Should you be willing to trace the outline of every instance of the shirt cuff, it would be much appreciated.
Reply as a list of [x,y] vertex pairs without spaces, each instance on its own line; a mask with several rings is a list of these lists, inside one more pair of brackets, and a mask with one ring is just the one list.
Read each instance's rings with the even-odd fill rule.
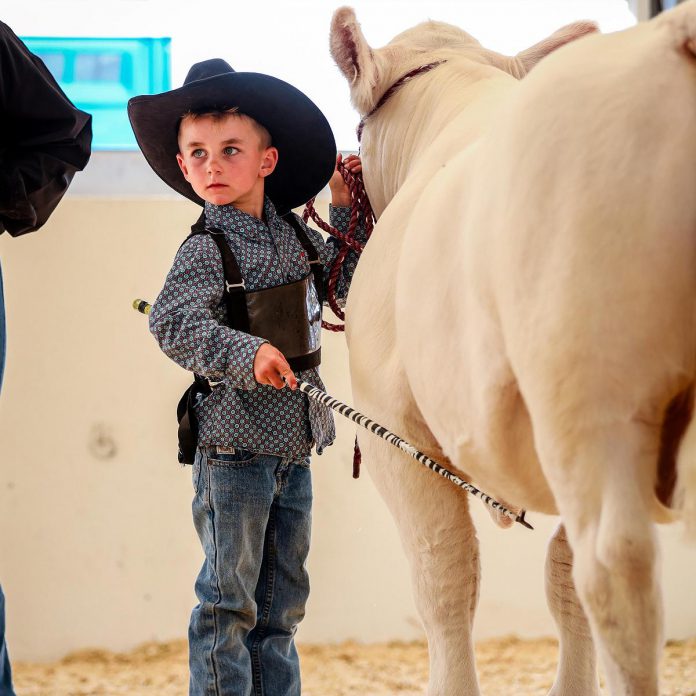
[[350,206],[334,206],[329,203],[329,220],[331,225],[344,233],[347,232],[350,221],[351,210]]
[[240,388],[246,390],[253,390],[259,385],[254,376],[254,363],[257,352],[261,345],[269,342],[265,339],[240,332],[239,333],[244,337],[243,341],[239,341],[239,345],[235,346],[235,360],[228,365],[227,376],[235,384],[235,388]]

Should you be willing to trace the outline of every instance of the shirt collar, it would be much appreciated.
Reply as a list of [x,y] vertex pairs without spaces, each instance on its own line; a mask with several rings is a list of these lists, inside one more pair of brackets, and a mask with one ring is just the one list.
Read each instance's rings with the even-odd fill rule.
[[279,219],[274,204],[266,195],[264,201],[264,212],[265,222],[240,210],[231,204],[217,206],[205,201],[204,211],[207,224],[225,231],[234,231],[250,237],[255,237],[262,231],[270,227],[277,226]]

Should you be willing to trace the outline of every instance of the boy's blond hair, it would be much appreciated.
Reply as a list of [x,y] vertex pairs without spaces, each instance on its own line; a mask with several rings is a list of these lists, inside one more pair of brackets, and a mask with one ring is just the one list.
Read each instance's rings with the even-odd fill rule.
[[256,120],[246,114],[239,111],[237,107],[230,107],[225,109],[213,108],[203,111],[188,111],[181,115],[178,127],[180,133],[181,124],[186,120],[190,120],[194,121],[200,118],[209,117],[214,121],[221,121],[229,117],[238,118],[245,118],[251,123],[260,140],[260,146],[262,150],[272,146],[272,139],[268,130]]

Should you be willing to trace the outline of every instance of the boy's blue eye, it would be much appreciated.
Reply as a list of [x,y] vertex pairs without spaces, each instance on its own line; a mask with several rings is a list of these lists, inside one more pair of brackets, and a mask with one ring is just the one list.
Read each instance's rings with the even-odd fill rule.
[[192,152],[192,156],[195,158],[199,158],[204,156],[204,150],[200,148],[198,148],[193,151]]
[[227,155],[232,155],[236,154],[238,151],[237,147],[231,146],[227,146],[224,150],[224,154]]

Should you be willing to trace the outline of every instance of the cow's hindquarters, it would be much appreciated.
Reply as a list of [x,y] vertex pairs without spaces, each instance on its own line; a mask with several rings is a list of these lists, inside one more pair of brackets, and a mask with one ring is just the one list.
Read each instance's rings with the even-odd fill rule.
[[663,425],[671,404],[693,386],[696,375],[696,122],[696,63],[681,47],[670,45],[665,28],[647,27],[616,37],[599,37],[563,51],[541,64],[523,83],[517,102],[488,146],[490,169],[481,176],[497,183],[494,199],[506,201],[487,221],[489,245],[494,254],[491,275],[508,355],[532,420],[538,454],[567,529],[575,560],[574,580],[598,644],[612,694],[657,695],[657,664],[662,642],[662,612],[653,521],[671,517],[655,493]]

